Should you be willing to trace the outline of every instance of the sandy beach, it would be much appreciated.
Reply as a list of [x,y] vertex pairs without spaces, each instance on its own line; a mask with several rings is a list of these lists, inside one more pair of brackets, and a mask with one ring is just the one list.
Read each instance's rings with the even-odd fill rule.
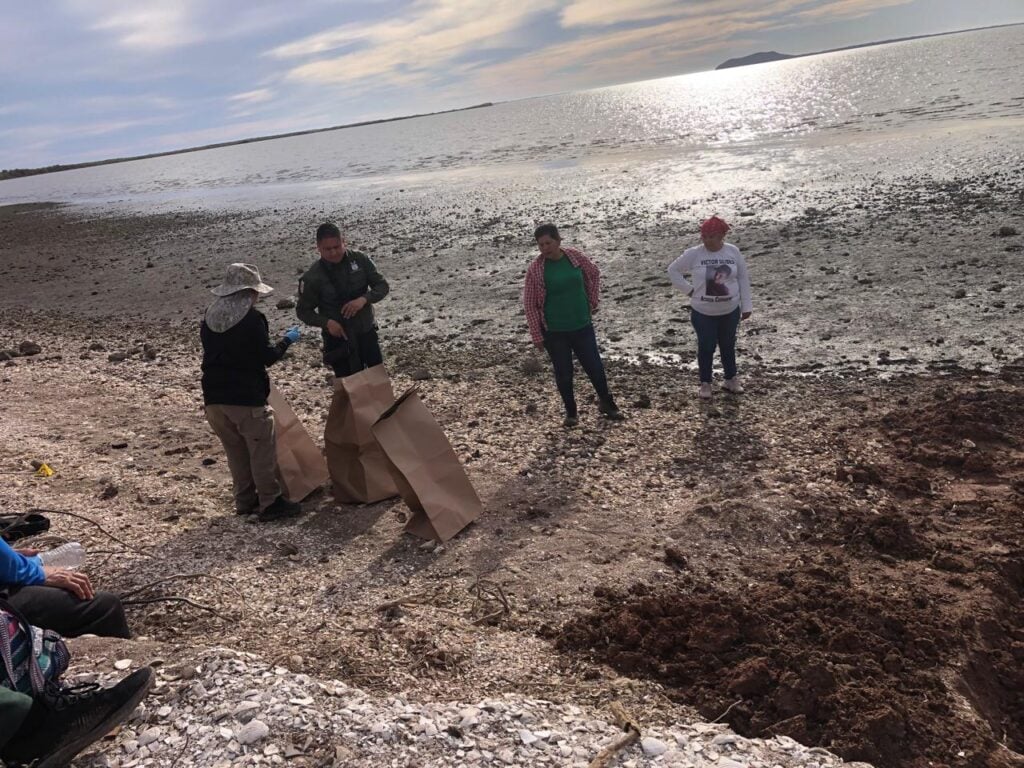
[[[85,542],[95,582],[121,593],[173,574],[205,574],[156,588],[212,609],[165,601],[129,607],[134,642],[80,641],[74,673],[113,680],[115,660],[157,661],[162,683],[139,717],[80,761],[82,766],[586,764],[616,734],[608,704],[617,700],[666,754],[633,745],[621,765],[841,765],[826,752],[883,767],[1021,765],[1024,740],[1022,591],[1024,587],[1024,341],[1022,172],[1015,168],[948,183],[921,181],[765,197],[751,192],[651,209],[626,197],[585,212],[570,201],[545,211],[516,204],[484,210],[468,201],[405,200],[396,192],[349,211],[274,208],[249,213],[133,215],[111,209],[35,205],[0,208],[0,351],[0,459],[7,511],[41,508],[85,514],[125,541],[118,545],[86,521],[53,514],[54,536]],[[231,513],[226,462],[200,411],[198,319],[227,262],[253,261],[277,292],[261,304],[275,333],[294,323],[292,309],[276,307],[313,259],[312,229],[323,218],[336,219],[390,280],[393,294],[378,307],[382,339],[397,391],[415,383],[462,459],[485,505],[485,516],[444,547],[432,549],[401,533],[402,503],[339,507],[327,493],[312,497],[297,521],[256,526]],[[603,423],[581,382],[581,429],[564,431],[546,360],[535,373],[518,301],[534,220],[555,220],[605,271],[598,327],[625,424]],[[755,315],[741,330],[740,353],[748,394],[697,402],[689,317],[663,271],[711,210],[730,218],[753,275]],[[314,334],[270,372],[318,443],[331,393]],[[236,702],[201,684],[238,662],[247,670],[232,696],[254,701],[271,734],[252,747],[238,741]],[[316,689],[315,706],[260,699],[268,678],[290,680],[297,674]],[[511,613],[484,625],[471,586],[482,579],[502,587]],[[360,689],[371,702],[364,718],[332,680]],[[420,720],[441,701],[459,715],[431,717],[436,738]],[[490,730],[474,733],[460,713],[472,705]],[[566,730],[569,754],[539,733]],[[55,477],[33,478],[31,461],[51,463]],[[37,354],[17,354],[24,341],[39,345]],[[396,697],[416,715],[395,715]]]

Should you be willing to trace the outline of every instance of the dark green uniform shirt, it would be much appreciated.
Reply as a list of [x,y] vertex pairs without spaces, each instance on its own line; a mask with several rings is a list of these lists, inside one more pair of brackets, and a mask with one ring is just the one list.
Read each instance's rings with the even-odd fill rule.
[[[371,305],[383,299],[389,292],[388,284],[368,256],[349,248],[340,261],[332,264],[320,258],[300,279],[296,314],[300,320],[309,325],[320,327],[327,337],[326,325],[329,318],[342,323],[341,308],[347,302],[360,297],[365,297],[369,303],[346,323],[356,333],[364,332],[374,328],[374,315]],[[337,290],[328,275],[329,270],[339,290]]]
[[545,299],[544,304],[544,316],[546,329],[550,331],[575,331],[590,325],[591,317],[582,271],[579,267],[573,266],[569,258],[563,255],[559,260],[545,260],[544,267]]

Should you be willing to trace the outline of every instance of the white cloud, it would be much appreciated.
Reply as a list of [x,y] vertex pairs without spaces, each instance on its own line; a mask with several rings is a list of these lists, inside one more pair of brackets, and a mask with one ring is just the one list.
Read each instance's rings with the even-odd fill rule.
[[728,21],[727,17],[740,14],[746,17],[764,18],[795,13],[799,17],[812,17],[824,20],[835,20],[863,15],[885,7],[907,4],[915,0],[776,0],[772,2],[752,2],[748,0],[696,0],[684,3],[673,0],[572,0],[561,13],[562,24],[566,27],[590,27],[678,18],[702,18],[710,31]]
[[90,30],[112,32],[122,47],[140,52],[158,52],[191,44],[200,40],[206,36],[195,22],[194,16],[197,10],[193,0],[173,0],[173,2],[145,3],[134,0],[70,0],[70,5],[74,10],[91,18]]
[[594,86],[595,82],[623,82],[679,71],[685,64],[687,57],[700,58],[737,44],[737,36],[756,32],[772,26],[772,21],[740,20],[709,28],[702,19],[689,18],[664,22],[655,26],[606,32],[546,47],[501,63],[478,70],[476,76],[482,89],[511,89],[519,95],[536,91],[538,82],[549,92]]
[[840,18],[848,19],[867,15],[875,11],[885,8],[909,4],[915,0],[835,0],[813,8],[809,8],[799,13],[797,17],[819,21],[829,21]]
[[271,100],[274,96],[273,91],[267,88],[262,88],[235,94],[229,97],[229,101],[249,105],[263,103]]
[[401,19],[366,25],[347,24],[276,48],[268,54],[283,59],[306,57],[347,46],[356,46],[357,50],[331,58],[320,59],[296,66],[288,74],[290,79],[320,83],[346,83],[379,76],[391,83],[413,84],[435,74],[443,74],[444,68],[464,54],[523,44],[523,40],[514,40],[512,34],[538,13],[558,9],[558,0],[500,0],[490,3],[479,0],[417,0]]
[[[677,0],[616,0],[612,2],[605,0],[574,0],[561,12],[561,20],[564,26],[569,27],[610,25],[626,21],[643,21],[666,17],[673,17],[686,14],[686,6],[681,5]],[[690,3],[691,6],[700,4]]]

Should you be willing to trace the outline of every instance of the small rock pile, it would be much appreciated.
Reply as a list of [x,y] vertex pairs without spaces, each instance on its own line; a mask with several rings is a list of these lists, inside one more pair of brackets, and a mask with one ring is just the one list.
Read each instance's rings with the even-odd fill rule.
[[[422,702],[405,695],[390,696],[372,695],[337,680],[320,680],[260,661],[254,654],[213,647],[191,661],[159,666],[155,690],[133,715],[114,742],[80,761],[91,768],[185,765],[218,768],[285,765],[294,766],[588,766],[597,754],[624,734],[600,715],[574,705],[510,695],[474,702]],[[819,748],[807,748],[788,738],[744,739],[720,724],[694,723],[650,730],[610,763],[628,768],[644,766],[675,766],[679,768],[831,768],[853,765]]]

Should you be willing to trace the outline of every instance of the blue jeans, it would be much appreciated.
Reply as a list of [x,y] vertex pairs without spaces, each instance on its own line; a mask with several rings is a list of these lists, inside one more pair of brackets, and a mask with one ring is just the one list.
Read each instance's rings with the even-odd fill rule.
[[544,331],[544,344],[553,365],[556,384],[563,401],[567,416],[577,416],[577,406],[574,395],[573,378],[574,369],[573,360],[574,353],[593,385],[596,392],[602,403],[610,407],[615,404],[609,391],[605,372],[598,348],[593,325],[591,324],[579,330],[573,331]]
[[740,320],[740,310],[738,306],[734,311],[726,315],[713,316],[703,314],[695,310],[691,310],[691,321],[696,332],[698,345],[698,364],[701,383],[710,383],[712,379],[712,367],[714,352],[718,346],[726,380],[731,379],[737,375],[736,356],[735,351],[737,331]]

